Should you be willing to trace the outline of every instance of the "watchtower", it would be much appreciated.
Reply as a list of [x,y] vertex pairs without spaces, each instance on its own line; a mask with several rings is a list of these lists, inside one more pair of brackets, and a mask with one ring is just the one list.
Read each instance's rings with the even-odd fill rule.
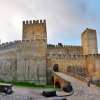
[[82,42],[83,52],[84,55],[93,54],[97,54],[98,53],[97,42],[96,30],[90,29],[87,28],[82,34],[81,37]]
[[[26,65],[31,68],[28,69],[33,69],[35,70],[30,70],[30,75],[33,75],[33,71],[34,73],[33,79],[35,82],[35,80],[41,83],[44,83],[45,85],[46,81],[46,57],[47,43],[47,39],[46,24],[46,20],[33,20],[28,21],[23,21],[23,29],[22,40],[24,41],[28,41],[26,40],[30,41],[30,42],[32,46],[31,47],[31,51],[30,48],[25,48],[20,50],[23,50],[21,54],[20,55],[22,54],[23,55],[20,57],[24,57],[21,59],[26,59],[28,57],[30,57],[31,60],[32,61],[28,61],[32,63],[31,64],[29,63]],[[30,56],[29,55],[30,53]],[[28,59],[29,60],[29,58]]]
[[42,39],[47,40],[47,36],[46,27],[46,20],[32,20],[34,21],[31,20],[29,21],[23,21],[23,31],[22,40],[31,40]]

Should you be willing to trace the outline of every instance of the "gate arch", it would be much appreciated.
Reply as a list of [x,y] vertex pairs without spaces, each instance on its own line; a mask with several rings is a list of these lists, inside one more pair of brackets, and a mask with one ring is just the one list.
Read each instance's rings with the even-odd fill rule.
[[60,89],[61,87],[61,85],[59,81],[56,81],[55,83],[55,87]]
[[53,69],[54,72],[59,72],[59,65],[58,64],[54,64]]

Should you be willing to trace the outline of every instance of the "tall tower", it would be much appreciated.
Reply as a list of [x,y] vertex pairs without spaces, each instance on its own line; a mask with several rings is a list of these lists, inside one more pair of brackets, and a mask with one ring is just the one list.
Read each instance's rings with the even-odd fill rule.
[[97,54],[98,53],[97,42],[96,30],[90,29],[87,28],[82,34],[81,37],[82,45],[83,49],[83,53],[84,55],[93,54]]
[[[26,69],[28,73],[27,72],[26,80],[28,80],[30,78],[30,80],[33,80],[34,82],[43,83],[45,84],[46,82],[46,57],[47,43],[47,39],[46,24],[46,20],[35,20],[31,21],[23,21],[23,31],[22,40],[25,41],[26,41],[25,46],[23,46],[19,53],[21,54],[19,54],[20,56],[18,57],[24,60],[19,60],[19,64],[20,63],[18,66],[22,66],[21,63],[23,63],[23,62],[20,61],[24,61],[24,62],[23,66],[24,70],[23,68],[23,73],[25,73],[24,69],[27,68]],[[27,42],[29,46],[27,48]],[[29,77],[27,77],[27,76],[31,76]]]

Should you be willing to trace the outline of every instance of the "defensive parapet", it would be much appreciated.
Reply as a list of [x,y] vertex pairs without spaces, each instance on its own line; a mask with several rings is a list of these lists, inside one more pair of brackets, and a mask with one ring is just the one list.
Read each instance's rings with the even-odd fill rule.
[[48,44],[47,47],[50,48],[83,48],[81,46],[69,45],[58,45]]
[[25,20],[27,21],[23,21],[23,25],[28,25],[35,24],[33,25],[40,24],[46,24],[46,20]]
[[22,40],[34,40],[39,39],[43,40],[43,39],[47,41],[47,37],[46,26],[46,20],[28,20],[30,21],[27,20],[25,21],[23,21],[23,31]]
[[27,44],[25,43],[32,43],[34,41],[30,40],[17,40],[15,41],[14,41],[3,43],[0,45],[0,51],[9,49],[22,47],[25,45]]
[[15,48],[18,43],[21,42],[20,40],[18,41],[14,41],[3,43],[0,45],[0,50],[4,50],[12,48]]

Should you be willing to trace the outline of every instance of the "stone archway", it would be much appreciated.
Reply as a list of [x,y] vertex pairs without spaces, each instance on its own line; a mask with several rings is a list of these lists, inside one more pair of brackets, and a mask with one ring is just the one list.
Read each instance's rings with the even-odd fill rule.
[[61,87],[61,85],[59,81],[56,81],[55,83],[55,87],[60,89]]
[[59,65],[58,64],[54,64],[53,69],[54,72],[58,72],[59,70]]

